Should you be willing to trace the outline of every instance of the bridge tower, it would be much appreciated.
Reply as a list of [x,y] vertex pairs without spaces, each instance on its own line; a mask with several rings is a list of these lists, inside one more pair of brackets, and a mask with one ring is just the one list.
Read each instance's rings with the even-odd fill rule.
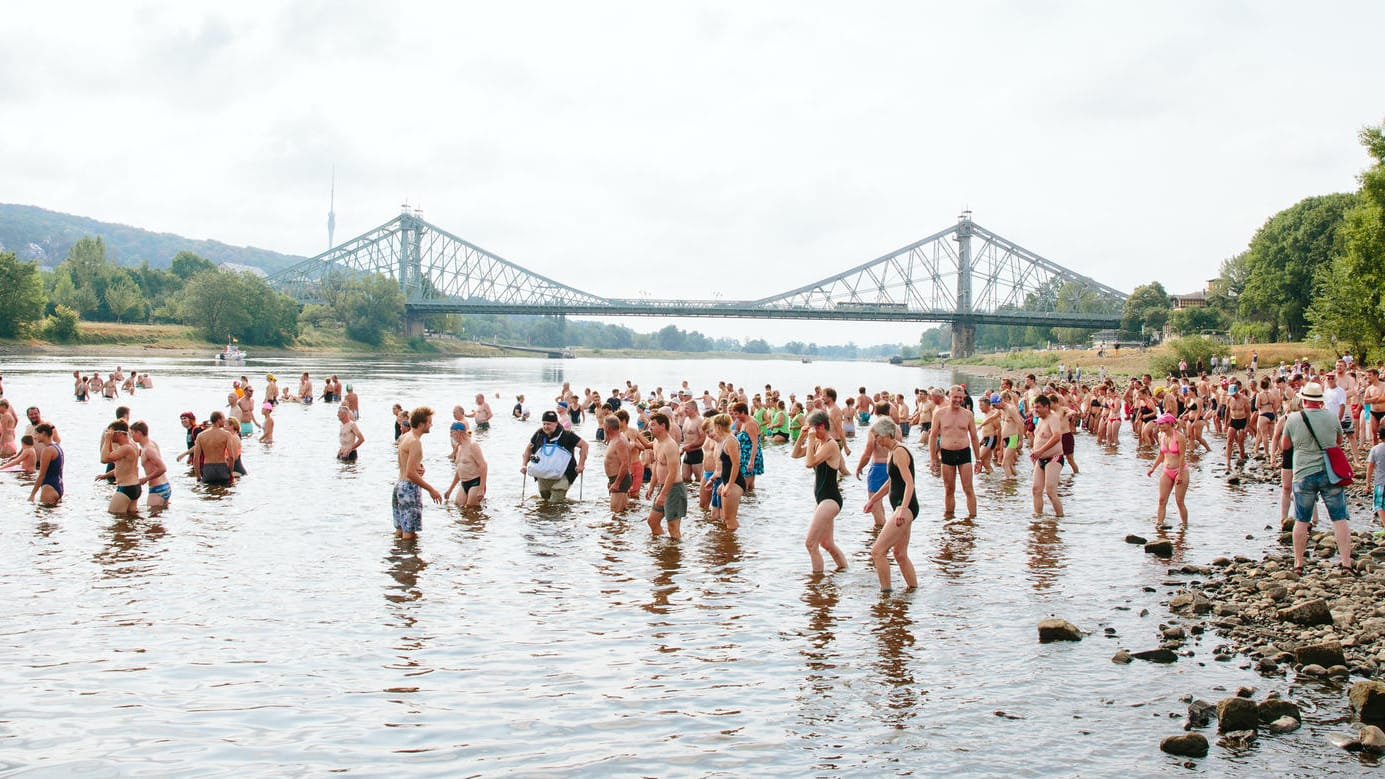
[[954,240],[958,242],[957,263],[957,289],[955,310],[956,315],[952,322],[952,353],[954,357],[972,356],[975,349],[975,325],[972,292],[972,257],[970,240],[973,234],[972,214],[969,209],[964,211],[959,216]]
[[[419,212],[411,209],[406,202],[402,207],[399,222],[399,239],[400,243],[397,270],[397,277],[402,292],[406,301],[418,299],[424,291],[423,286],[421,239],[424,226]],[[404,329],[405,337],[423,336],[425,331],[424,316],[415,308],[406,306]]]

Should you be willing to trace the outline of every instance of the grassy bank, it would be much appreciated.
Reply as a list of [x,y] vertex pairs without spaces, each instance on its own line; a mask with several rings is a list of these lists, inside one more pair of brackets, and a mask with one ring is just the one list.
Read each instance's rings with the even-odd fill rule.
[[[1040,376],[1056,374],[1058,365],[1080,367],[1085,377],[1096,376],[1103,366],[1109,376],[1137,376],[1151,371],[1153,360],[1172,353],[1168,345],[1158,345],[1141,352],[1138,347],[1106,348],[1104,356],[1098,356],[1096,350],[1031,350],[977,355],[948,361],[949,365],[988,375],[1011,375],[1033,373]],[[1258,352],[1261,369],[1306,357],[1316,365],[1322,366],[1335,359],[1335,353],[1301,342],[1227,346],[1227,353],[1235,356],[1238,370],[1249,366],[1252,352]],[[924,361],[922,366],[935,365],[937,361]]]
[[[205,341],[193,328],[184,325],[81,322],[78,340],[70,342],[55,342],[37,338],[0,340],[0,352],[43,352],[52,351],[118,353],[147,353],[165,351],[171,354],[190,353],[210,355],[224,344]],[[502,353],[492,348],[456,339],[406,339],[393,334],[386,334],[381,344],[376,346],[348,339],[341,329],[307,327],[293,345],[285,348],[245,345],[246,350],[262,354],[340,353],[367,354],[432,353],[457,356],[495,356]]]

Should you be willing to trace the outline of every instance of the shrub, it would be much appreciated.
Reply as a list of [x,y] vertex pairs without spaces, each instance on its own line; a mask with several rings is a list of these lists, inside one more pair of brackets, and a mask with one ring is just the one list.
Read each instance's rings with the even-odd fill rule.
[[1189,371],[1193,371],[1200,359],[1205,369],[1210,365],[1210,357],[1224,353],[1225,348],[1205,337],[1194,336],[1174,339],[1167,343],[1167,351],[1154,357],[1151,362],[1151,373],[1155,376],[1177,375],[1179,361],[1186,361]]
[[54,314],[47,319],[44,330],[48,339],[59,342],[73,342],[80,338],[79,316],[73,308],[63,305],[55,306]]

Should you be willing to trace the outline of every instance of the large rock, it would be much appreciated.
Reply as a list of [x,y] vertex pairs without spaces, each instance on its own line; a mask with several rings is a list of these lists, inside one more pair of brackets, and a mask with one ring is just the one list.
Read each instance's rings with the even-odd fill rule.
[[1081,631],[1075,626],[1065,620],[1057,618],[1048,618],[1041,621],[1038,625],[1039,640],[1042,644],[1056,641],[1079,641],[1083,638]]
[[1209,744],[1206,738],[1200,733],[1187,733],[1179,735],[1166,737],[1160,741],[1160,748],[1163,752],[1174,755],[1192,757],[1203,757],[1208,753]]
[[1267,724],[1266,728],[1270,733],[1281,734],[1292,732],[1300,728],[1301,724],[1300,720],[1289,716],[1283,716]]
[[1332,625],[1332,617],[1327,602],[1322,599],[1314,599],[1296,605],[1278,612],[1280,619],[1305,626],[1326,625]]
[[1128,534],[1125,538],[1126,543],[1134,545],[1143,545],[1147,543],[1147,539],[1138,535]]
[[1373,725],[1368,725],[1361,730],[1358,739],[1364,751],[1374,754],[1385,754],[1385,732]]
[[1168,558],[1172,556],[1174,550],[1172,542],[1166,539],[1160,539],[1145,544],[1143,548],[1146,553],[1155,555],[1156,557]]
[[1258,708],[1253,701],[1238,697],[1229,697],[1221,700],[1217,705],[1218,729],[1219,733],[1227,733],[1235,731],[1256,730],[1259,722]]
[[1286,716],[1290,717],[1301,722],[1303,716],[1298,706],[1292,702],[1280,699],[1267,699],[1257,706],[1259,720],[1263,723],[1269,723]]
[[1111,659],[1113,663],[1122,664],[1128,664],[1132,662],[1132,656],[1126,649],[1119,649]]
[[1316,644],[1309,644],[1301,646],[1296,650],[1295,655],[1296,662],[1305,665],[1316,664],[1328,668],[1345,665],[1345,657],[1341,644],[1335,641],[1329,641]]
[[1363,681],[1355,684],[1351,687],[1348,697],[1353,710],[1362,722],[1385,722],[1385,683],[1377,681]]

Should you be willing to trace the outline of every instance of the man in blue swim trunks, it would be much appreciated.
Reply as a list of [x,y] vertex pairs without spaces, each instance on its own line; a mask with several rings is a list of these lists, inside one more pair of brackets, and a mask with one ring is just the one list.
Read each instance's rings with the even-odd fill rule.
[[102,452],[101,462],[114,464],[113,474],[117,487],[108,505],[108,512],[119,515],[133,513],[137,506],[142,490],[139,474],[139,449],[131,440],[127,423],[117,420],[108,426],[109,437]]
[[140,484],[147,484],[149,488],[148,505],[151,509],[162,507],[167,504],[171,495],[171,485],[167,478],[167,469],[161,455],[161,450],[157,443],[148,437],[148,427],[146,422],[142,420],[130,425],[130,437],[140,449],[140,463],[146,475],[140,479]]
[[426,489],[434,503],[442,503],[442,495],[424,479],[423,452],[420,437],[431,430],[433,411],[428,407],[418,407],[410,413],[410,430],[398,438],[398,451],[399,477],[394,487],[392,501],[394,535],[403,540],[412,540],[421,529],[422,509],[421,491]]

